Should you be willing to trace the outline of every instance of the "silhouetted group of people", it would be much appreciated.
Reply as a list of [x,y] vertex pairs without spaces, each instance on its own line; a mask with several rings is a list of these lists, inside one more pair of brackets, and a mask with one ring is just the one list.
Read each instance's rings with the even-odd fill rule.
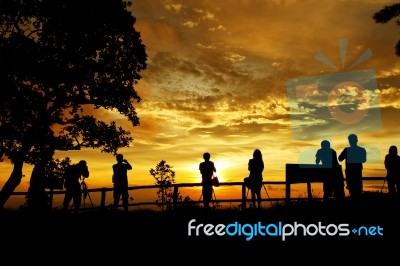
[[[316,154],[316,162],[317,166],[321,162],[322,165],[327,167],[332,168],[331,174],[325,178],[323,185],[324,198],[325,200],[332,196],[333,196],[337,199],[344,199],[344,180],[343,175],[339,161],[345,161],[346,188],[348,189],[350,197],[354,199],[359,199],[363,193],[363,165],[367,160],[367,153],[365,148],[358,146],[358,137],[354,134],[350,134],[348,137],[349,146],[343,149],[343,151],[337,156],[336,151],[331,148],[329,141],[325,140],[321,141],[321,147]],[[387,171],[386,178],[389,196],[393,197],[400,198],[400,157],[398,154],[397,146],[393,145],[389,148],[388,154],[385,157],[384,164]]]
[[[261,194],[262,184],[263,178],[262,174],[264,169],[264,164],[261,151],[257,148],[253,153],[253,158],[249,160],[248,165],[249,177],[245,178],[246,187],[247,186],[251,192],[253,206],[256,207],[261,208],[261,201],[262,203]],[[202,178],[202,195],[205,209],[208,209],[213,195],[213,179],[216,169],[214,162],[210,160],[211,154],[207,152],[203,154],[204,161],[199,164],[199,170],[201,174]]]
[[[358,136],[352,133],[348,137],[349,146],[343,149],[338,156],[336,151],[332,148],[328,140],[321,141],[321,148],[316,151],[315,158],[315,164],[331,169],[324,178],[323,187],[323,198],[326,202],[329,198],[333,197],[337,200],[343,200],[345,196],[344,185],[344,178],[341,166],[339,162],[345,161],[346,188],[348,189],[351,198],[356,199],[362,195],[363,189],[362,175],[363,165],[367,159],[366,149],[362,147],[358,146]],[[251,193],[251,200],[253,208],[261,208],[262,199],[261,194],[263,177],[264,165],[262,154],[259,149],[255,149],[253,153],[253,157],[249,160],[248,165],[249,176],[244,179],[244,183]],[[203,155],[204,161],[198,166],[202,176],[202,190],[205,208],[209,208],[209,204],[212,198],[213,187],[211,181],[213,176],[216,171],[214,163],[210,159],[210,155],[208,152]],[[399,178],[399,180],[393,178],[390,182],[390,191],[400,185],[400,175],[392,174]],[[390,160],[396,160],[393,155]]]
[[[339,162],[345,161],[345,165],[346,187],[351,198],[358,199],[362,196],[363,190],[363,165],[367,160],[367,156],[366,149],[358,145],[358,136],[352,133],[348,137],[349,146],[344,148],[339,155],[331,146],[329,140],[323,140],[315,155],[315,164],[331,169],[326,177],[324,177],[323,188],[323,197],[324,201],[332,197],[337,200],[341,200],[345,198],[344,185],[344,177],[341,166]],[[80,208],[82,197],[82,187],[80,181],[89,177],[89,171],[86,161],[82,160],[79,163],[71,165],[65,170],[64,177],[65,181],[64,186],[66,191],[63,203],[63,209],[67,210],[72,199],[76,211]],[[117,163],[112,166],[113,172],[112,180],[114,188],[113,195],[113,205],[115,209],[119,207],[119,202],[122,198],[122,207],[126,212],[128,209],[128,202],[129,198],[128,187],[128,177],[127,172],[132,169],[131,164],[124,158],[122,154],[116,154]],[[249,176],[244,179],[244,183],[251,193],[252,206],[260,209],[262,200],[261,193],[263,178],[264,165],[262,153],[259,149],[254,149],[253,156],[248,162],[248,166]],[[388,153],[385,157],[384,165],[387,171],[388,192],[390,196],[396,196],[400,198],[400,157],[396,146],[391,146]],[[205,209],[209,209],[213,194],[213,178],[215,178],[216,168],[214,162],[210,160],[211,156],[207,151],[203,155],[204,161],[199,164],[199,169],[202,179],[202,195]]]
[[321,148],[316,153],[316,163],[317,165],[321,163],[323,167],[331,168],[331,171],[323,183],[324,200],[326,200],[333,196],[337,199],[340,200],[344,198],[344,179],[342,170],[339,162],[345,161],[346,188],[348,189],[350,197],[355,199],[360,198],[363,192],[363,184],[362,179],[363,163],[365,163],[367,159],[366,149],[362,147],[358,146],[358,137],[354,134],[350,134],[348,137],[349,146],[343,149],[338,157],[336,151],[330,147],[330,142],[324,139],[321,143]]
[[[71,200],[72,200],[75,211],[78,211],[81,205],[83,193],[88,193],[88,191],[82,191],[88,188],[86,186],[82,186],[84,179],[89,177],[89,172],[86,160],[82,160],[75,164],[69,165],[64,172],[64,182],[65,194],[63,202],[63,210],[68,210]],[[122,199],[122,206],[124,211],[128,211],[128,203],[129,199],[128,186],[128,177],[127,172],[132,169],[131,164],[124,158],[122,154],[117,154],[116,159],[117,163],[112,166],[113,171],[112,180],[114,188],[113,193],[113,205],[114,209],[118,208],[120,200]]]
[[[326,201],[331,198],[340,201],[344,199],[345,195],[345,188],[348,190],[350,198],[355,200],[360,199],[363,193],[363,165],[367,160],[367,154],[366,149],[358,145],[358,136],[355,134],[349,134],[348,139],[349,145],[343,149],[339,155],[331,146],[328,140],[321,141],[321,148],[316,151],[315,158],[315,164],[331,169],[324,178],[323,187],[323,200]],[[252,206],[260,209],[262,200],[261,194],[264,166],[261,150],[255,149],[253,153],[253,158],[250,159],[248,163],[249,176],[244,179],[244,183],[251,193],[251,198]],[[400,198],[400,157],[396,146],[391,146],[388,153],[385,157],[385,167],[387,171],[388,192],[390,196],[395,196]],[[216,170],[214,163],[210,159],[210,155],[208,152],[203,155],[205,161],[200,164],[199,169],[202,175],[202,190],[204,202],[204,207],[208,209],[212,196],[213,188],[211,180]],[[345,186],[344,177],[341,164],[344,160],[345,168],[346,185]]]

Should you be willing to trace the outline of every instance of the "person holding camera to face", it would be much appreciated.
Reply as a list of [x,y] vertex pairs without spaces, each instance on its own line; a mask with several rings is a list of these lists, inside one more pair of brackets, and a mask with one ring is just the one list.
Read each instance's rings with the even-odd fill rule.
[[131,164],[125,159],[124,158],[122,154],[117,154],[116,157],[117,163],[112,166],[113,170],[112,183],[113,181],[114,189],[113,195],[114,201],[114,208],[117,209],[120,198],[122,197],[122,200],[124,211],[128,211],[128,201],[129,197],[128,188],[128,178],[127,174],[128,170],[131,170],[132,168]]
[[66,169],[64,173],[64,181],[65,195],[63,203],[63,210],[67,210],[70,203],[72,199],[75,208],[75,211],[78,211],[80,207],[82,198],[82,190],[80,182],[81,178],[89,178],[89,171],[87,166],[87,162],[85,160],[81,160],[78,164],[69,165]]

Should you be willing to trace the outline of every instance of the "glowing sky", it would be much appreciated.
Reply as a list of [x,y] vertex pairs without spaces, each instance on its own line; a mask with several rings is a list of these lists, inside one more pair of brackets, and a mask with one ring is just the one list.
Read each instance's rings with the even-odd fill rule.
[[[198,164],[202,161],[202,154],[208,151],[216,165],[218,176],[224,181],[241,181],[248,175],[247,164],[255,148],[262,150],[265,165],[264,180],[284,180],[285,163],[314,163],[314,156],[323,138],[327,138],[338,153],[347,145],[347,134],[358,133],[360,146],[367,147],[368,157],[364,172],[366,176],[385,176],[383,161],[390,145],[400,145],[399,105],[400,85],[400,60],[395,54],[394,48],[399,38],[400,27],[393,21],[386,24],[376,24],[372,18],[374,13],[395,1],[363,0],[336,1],[332,0],[216,0],[141,0],[133,2],[132,11],[137,20],[135,27],[141,34],[148,56],[148,68],[143,72],[137,88],[142,100],[136,107],[140,120],[140,126],[131,128],[124,117],[105,111],[100,114],[106,120],[114,120],[130,130],[134,140],[131,147],[120,150],[135,168],[129,173],[130,185],[152,185],[155,181],[148,171],[162,160],[166,160],[176,172],[175,183],[199,182]],[[370,69],[374,74],[368,77],[376,82],[370,104],[369,115],[356,126],[346,126],[328,116],[326,97],[312,97],[303,99],[303,112],[300,118],[291,116],[288,95],[288,84],[295,79],[298,85],[319,79],[326,82],[328,76]],[[111,186],[111,165],[116,161],[112,155],[93,150],[85,150],[56,154],[60,157],[69,156],[74,163],[81,159],[87,160],[91,172],[90,187]],[[319,51],[337,67],[331,67],[315,58]],[[11,168],[4,163],[1,169],[2,184],[9,175]],[[369,49],[371,53],[369,57],[350,69],[351,65]],[[29,180],[29,167],[25,167],[25,177],[19,189],[24,190]],[[340,40],[347,40],[343,65],[339,44]],[[301,131],[294,131],[294,127],[303,126]],[[314,116],[306,117],[304,112],[309,112]],[[360,76],[360,82],[365,81],[365,76]]]

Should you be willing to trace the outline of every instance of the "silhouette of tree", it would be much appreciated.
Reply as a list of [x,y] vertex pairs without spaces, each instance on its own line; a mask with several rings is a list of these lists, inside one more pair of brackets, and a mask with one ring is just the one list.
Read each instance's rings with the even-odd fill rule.
[[71,159],[68,157],[66,157],[62,159],[52,159],[47,165],[47,170],[45,176],[45,185],[47,188],[60,189],[63,187],[64,183],[64,175],[65,171],[72,163]]
[[[390,5],[386,6],[378,11],[379,12],[374,13],[373,18],[374,19],[376,23],[380,23],[384,24],[390,21],[394,18],[399,18],[400,14],[400,3]],[[400,40],[396,43],[395,50],[395,54],[400,57]],[[400,20],[398,19],[396,20],[396,24],[400,26]]]
[[[13,164],[13,171],[0,192],[0,208],[2,208],[22,179],[23,163],[35,164],[52,157],[56,150],[78,150],[82,148],[95,148],[107,153],[116,153],[119,148],[128,146],[132,139],[129,132],[125,130],[114,121],[107,123],[97,119],[98,109],[111,110],[126,117],[134,127],[140,124],[133,103],[141,100],[134,87],[141,78],[139,72],[146,69],[147,54],[139,33],[134,28],[135,18],[128,9],[132,1],[116,0],[0,0],[0,99],[0,157],[8,157]],[[41,156],[44,152],[49,155],[46,159]]]
[[[175,172],[171,169],[173,168],[171,165],[167,164],[165,160],[163,160],[156,165],[155,169],[151,168],[150,173],[154,178],[157,182],[155,184],[161,186],[157,192],[157,198],[156,202],[159,203],[159,207],[163,210],[167,207],[167,209],[172,209],[173,205],[172,206],[173,200],[173,189],[172,184],[175,183]],[[182,196],[178,195],[181,201]]]
[[[35,172],[40,171],[41,163],[35,164],[34,169],[31,176],[31,183],[26,197],[26,201],[25,206],[31,210],[47,210],[52,208],[53,194],[54,189],[63,189],[64,179],[64,173],[67,167],[71,164],[71,159],[68,157],[61,159],[52,159],[48,161],[43,172],[43,176],[39,176],[42,182],[36,182],[35,178]],[[42,198],[43,194],[42,193],[46,188],[50,190],[49,196],[46,203]]]

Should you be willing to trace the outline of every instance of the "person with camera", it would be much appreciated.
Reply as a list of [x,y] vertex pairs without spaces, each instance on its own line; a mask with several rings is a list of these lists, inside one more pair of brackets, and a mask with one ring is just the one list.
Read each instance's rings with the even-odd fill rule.
[[117,154],[116,157],[117,163],[112,166],[113,170],[112,180],[114,188],[113,196],[114,202],[114,208],[117,209],[119,204],[120,199],[122,196],[122,203],[124,211],[128,211],[128,201],[129,197],[128,188],[128,177],[127,172],[132,169],[131,164],[124,158],[122,154]]
[[80,180],[89,177],[89,172],[86,160],[80,160],[78,164],[69,165],[66,169],[64,173],[64,181],[65,195],[63,203],[63,210],[67,210],[72,199],[73,203],[76,213],[79,209],[81,204],[82,196],[82,190]]
[[214,173],[216,170],[214,163],[214,162],[210,161],[210,157],[211,157],[210,153],[206,152],[203,156],[204,161],[199,164],[199,170],[201,174],[202,178],[202,193],[204,204],[204,208],[207,209],[209,208],[209,205],[212,199],[213,187],[213,182],[212,180]]

